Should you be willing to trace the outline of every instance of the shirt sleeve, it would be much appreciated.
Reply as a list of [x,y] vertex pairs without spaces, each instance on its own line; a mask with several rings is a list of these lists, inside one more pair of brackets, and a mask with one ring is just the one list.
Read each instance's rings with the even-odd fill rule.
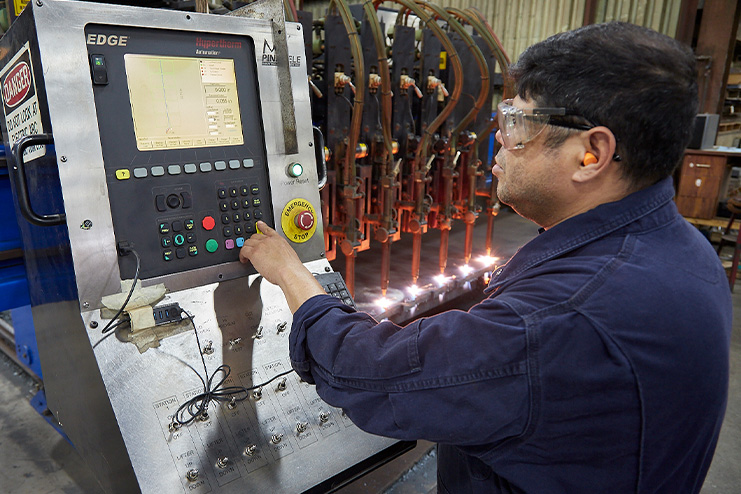
[[461,445],[489,444],[521,434],[527,424],[530,402],[526,336],[523,321],[505,304],[489,298],[467,312],[455,310],[420,319],[402,328],[389,321],[378,322],[366,313],[358,312],[327,295],[317,295],[304,303],[295,314],[290,337],[290,356],[292,365],[303,380],[316,384],[318,394],[330,405],[341,407],[356,425],[367,432],[405,440],[422,439]]

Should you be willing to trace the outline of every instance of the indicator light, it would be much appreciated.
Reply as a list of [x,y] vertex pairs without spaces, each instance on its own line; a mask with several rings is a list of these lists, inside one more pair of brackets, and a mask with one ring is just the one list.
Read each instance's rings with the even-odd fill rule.
[[302,175],[303,171],[303,166],[299,163],[293,163],[288,166],[287,170],[287,174],[291,177],[296,178]]

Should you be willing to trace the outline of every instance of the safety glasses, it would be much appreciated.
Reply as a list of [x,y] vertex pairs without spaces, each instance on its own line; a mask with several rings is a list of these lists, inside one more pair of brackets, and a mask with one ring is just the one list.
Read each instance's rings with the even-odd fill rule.
[[504,147],[509,150],[522,149],[526,143],[533,139],[542,132],[546,125],[551,125],[581,130],[588,130],[597,126],[593,124],[587,125],[574,123],[564,118],[568,116],[579,116],[578,114],[565,108],[541,108],[521,109],[512,105],[513,99],[507,99],[498,104],[498,120]]

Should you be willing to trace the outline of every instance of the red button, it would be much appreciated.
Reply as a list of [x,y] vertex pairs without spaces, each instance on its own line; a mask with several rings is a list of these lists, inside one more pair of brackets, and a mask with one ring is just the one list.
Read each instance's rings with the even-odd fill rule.
[[210,216],[205,216],[202,221],[202,225],[204,229],[209,231],[213,229],[215,226],[215,222],[214,218]]
[[298,228],[308,231],[313,227],[314,223],[314,216],[310,211],[306,210],[298,214],[295,218],[295,223]]

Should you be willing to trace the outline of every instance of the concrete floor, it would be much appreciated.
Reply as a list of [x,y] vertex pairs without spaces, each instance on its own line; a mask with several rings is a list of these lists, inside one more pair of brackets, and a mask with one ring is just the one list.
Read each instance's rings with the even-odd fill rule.
[[[39,415],[28,404],[35,390],[33,380],[4,355],[0,354],[0,453],[4,469],[0,477],[0,493],[62,493],[69,494],[101,492],[91,472],[72,447]],[[728,409],[716,453],[701,494],[721,493],[726,494],[741,492],[741,374],[741,287],[737,287],[734,296],[734,328],[731,353],[731,377]],[[414,450],[341,489],[341,494],[430,494],[435,492],[435,471],[436,459],[433,444],[421,441]],[[511,256],[520,245],[536,234],[535,226],[511,213],[503,212],[495,224],[497,254],[505,258]],[[455,237],[451,236],[451,260],[457,255]],[[393,252],[403,252],[405,247],[401,241]],[[372,268],[364,271],[378,274],[378,269]],[[476,236],[481,237],[481,228],[477,228]],[[424,236],[434,243],[433,235]],[[471,304],[473,297],[461,305]]]

